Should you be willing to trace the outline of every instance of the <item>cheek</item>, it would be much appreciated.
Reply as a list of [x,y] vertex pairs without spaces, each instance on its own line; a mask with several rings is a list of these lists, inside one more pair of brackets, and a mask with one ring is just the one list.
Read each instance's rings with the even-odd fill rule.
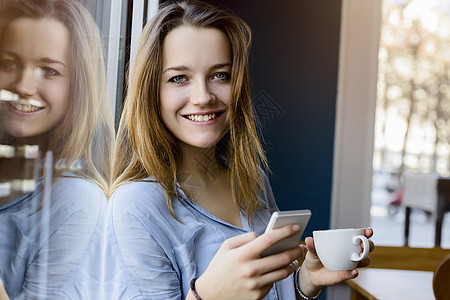
[[165,125],[167,126],[167,120],[169,116],[169,111],[170,111],[169,107],[170,107],[169,103],[167,100],[167,93],[164,93],[162,90],[160,94],[159,108],[161,116],[161,117]]
[[17,75],[14,73],[8,73],[0,72],[0,89],[2,89],[11,88],[11,87],[17,80]]
[[54,108],[57,108],[61,110],[65,110],[67,108],[70,96],[69,93],[69,83],[65,81],[59,82],[53,82],[43,85],[40,91],[46,95],[42,95],[47,102]]
[[159,105],[162,118],[166,124],[166,121],[176,117],[177,112],[182,108],[185,102],[184,102],[182,97],[178,91],[171,89],[161,89],[160,94],[160,101]]
[[221,102],[222,102],[227,106],[229,107],[231,103],[232,92],[231,89],[231,85],[223,85],[223,86],[216,87],[218,88],[212,93],[216,93],[216,96],[220,97]]

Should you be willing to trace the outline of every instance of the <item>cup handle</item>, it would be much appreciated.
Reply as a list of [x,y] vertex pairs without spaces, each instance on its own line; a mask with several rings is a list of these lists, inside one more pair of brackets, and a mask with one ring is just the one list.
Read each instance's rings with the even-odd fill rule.
[[368,257],[369,252],[369,248],[370,248],[368,240],[365,236],[361,235],[359,235],[354,237],[353,238],[353,242],[355,245],[359,245],[361,240],[363,243],[363,251],[361,255],[358,253],[353,253],[351,259],[351,260],[356,262],[359,261],[360,261]]

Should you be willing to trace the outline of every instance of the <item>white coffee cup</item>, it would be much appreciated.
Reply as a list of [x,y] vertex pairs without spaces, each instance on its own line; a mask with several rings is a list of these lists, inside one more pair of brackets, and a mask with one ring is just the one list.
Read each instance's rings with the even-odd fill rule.
[[[316,251],[320,260],[327,270],[332,271],[352,270],[357,266],[358,262],[368,257],[369,251],[369,241],[364,235],[364,228],[352,228],[348,229],[338,229],[313,231],[314,242]],[[361,248],[361,241],[363,244],[363,248]]]

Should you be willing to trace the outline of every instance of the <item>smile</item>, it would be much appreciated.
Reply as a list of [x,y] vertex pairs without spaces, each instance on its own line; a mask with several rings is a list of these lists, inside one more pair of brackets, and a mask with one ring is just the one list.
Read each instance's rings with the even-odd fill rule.
[[1,89],[3,90],[0,90],[0,101],[4,101],[8,103],[8,105],[18,111],[23,112],[34,112],[40,110],[44,108],[44,105],[39,101],[32,99],[24,99],[20,98],[18,94],[5,90]]
[[199,122],[204,122],[212,120],[219,116],[222,113],[210,113],[212,114],[200,115],[189,115],[183,116],[186,118],[192,121]]
[[16,110],[23,112],[34,112],[43,109],[43,106],[38,101],[34,100],[31,100],[27,101],[14,101],[8,102],[8,105],[15,109]]

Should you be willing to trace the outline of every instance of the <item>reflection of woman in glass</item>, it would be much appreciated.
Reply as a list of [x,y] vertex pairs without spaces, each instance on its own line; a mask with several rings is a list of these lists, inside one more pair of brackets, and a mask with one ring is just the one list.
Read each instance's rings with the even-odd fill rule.
[[10,298],[86,298],[90,295],[95,298],[93,289],[99,288],[100,257],[95,254],[100,250],[97,244],[101,239],[103,211],[106,204],[105,192],[108,188],[111,145],[113,136],[112,119],[106,90],[105,73],[101,42],[98,30],[88,11],[75,0],[8,0],[0,3],[0,90],[5,99],[0,100],[0,144],[16,147],[23,145],[37,145],[43,154],[52,151],[55,165],[52,178],[48,183],[52,185],[50,197],[43,195],[49,187],[39,183],[36,190],[3,202],[0,208],[0,276]]
[[[312,237],[305,242],[309,251],[296,279],[291,275],[297,269],[297,261],[307,250],[302,246],[277,254],[261,258],[261,253],[275,242],[293,235],[299,230],[298,226],[288,226],[257,236],[254,232],[263,233],[273,211],[277,209],[267,178],[260,167],[266,161],[255,128],[249,88],[247,59],[250,41],[250,30],[241,19],[201,2],[188,1],[163,7],[146,27],[138,50],[119,130],[114,162],[115,190],[111,198],[108,216],[110,249],[117,261],[115,292],[125,299],[245,299],[314,299],[323,286],[337,283],[356,276],[358,271],[328,272],[315,254]],[[371,230],[367,229],[365,234],[371,237]],[[369,264],[367,259],[360,266]]]

